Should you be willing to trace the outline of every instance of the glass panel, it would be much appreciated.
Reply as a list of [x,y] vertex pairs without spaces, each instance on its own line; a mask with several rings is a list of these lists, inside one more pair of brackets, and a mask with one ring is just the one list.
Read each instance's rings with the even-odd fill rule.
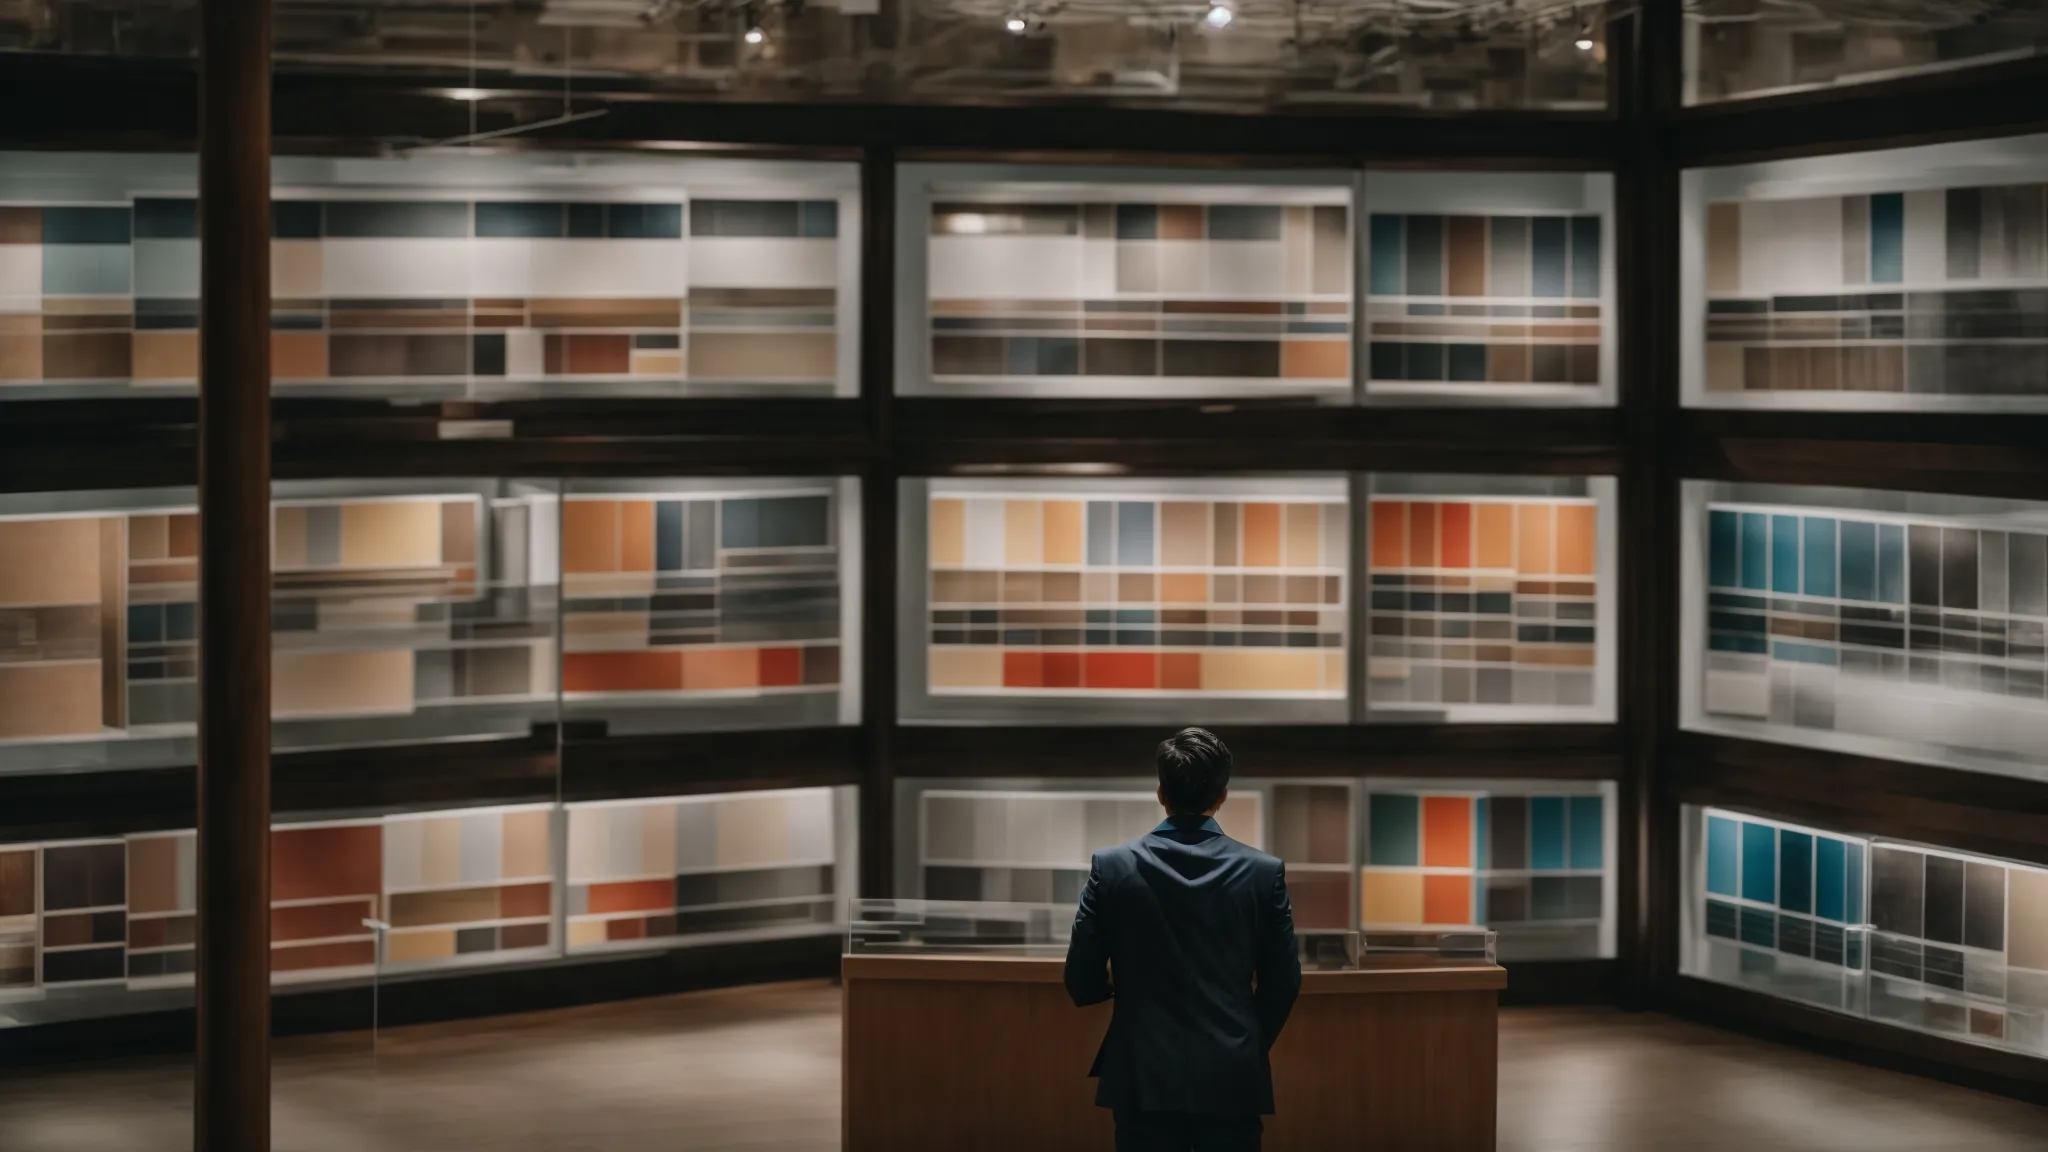
[[[487,736],[524,736],[555,717],[557,597],[551,557],[533,554],[551,545],[558,498],[553,481],[289,481],[275,485],[272,517],[274,745],[281,749],[417,742]],[[130,610],[131,625],[154,625],[154,606]]]
[[899,491],[902,540],[899,691],[901,714],[908,722],[985,719],[1007,722],[1182,723],[1189,700],[1200,700],[1209,721],[1342,722],[1347,707],[1348,502],[1343,478],[1261,478],[1221,480],[904,480]]
[[1943,411],[2048,411],[2048,135],[1688,170],[1682,184],[1683,395],[1688,404],[1717,407]]
[[1312,396],[1331,403],[1348,403],[1352,393],[1352,176],[1346,173],[1234,174],[1015,166],[904,165],[899,175],[899,390],[907,394],[1066,396]]
[[1609,478],[1488,477],[1373,474],[1366,531],[1368,641],[1364,655],[1365,719],[1385,722],[1607,722],[1615,717],[1616,482]]
[[2048,13],[2037,3],[1999,4],[1866,4],[1835,0],[1797,5],[1756,4],[1753,0],[1698,0],[1687,5],[1687,103],[1704,103],[1875,82],[1899,77],[2012,61],[2036,55],[2048,41]]
[[1367,401],[1612,404],[1617,396],[1613,320],[1612,176],[1604,173],[1497,173],[1369,172],[1364,182],[1367,351],[1362,373]]
[[1497,935],[1501,962],[1611,957],[1616,955],[1614,822],[1615,786],[1610,782],[1482,781],[1414,781],[1368,778],[1365,782],[1365,862],[1360,871],[1360,917],[1370,953],[1375,939],[1409,930],[1448,931],[1481,924]]
[[801,479],[570,481],[562,508],[560,541],[564,602],[563,716],[567,722],[601,722],[612,735],[715,729],[853,724],[857,721],[859,566],[858,481],[852,478]]
[[[272,368],[276,395],[377,397],[412,401],[548,397],[733,395],[850,396],[857,393],[858,178],[857,165],[426,150],[391,159],[278,158],[274,163]],[[11,397],[116,396],[193,391],[197,373],[198,252],[195,165],[189,156],[0,153],[0,308],[35,325],[0,337],[0,375]]]
[[814,788],[568,805],[567,947],[573,953],[645,949],[709,940],[765,939],[839,931],[846,899],[856,891],[853,879],[855,807],[852,788]]
[[1683,722],[1691,728],[1870,755],[2038,778],[2047,775],[2048,675],[2043,639],[2048,607],[2048,505],[2030,502],[1829,489],[1687,482],[1685,502]]
[[[282,10],[275,37],[278,69],[345,67],[477,76],[477,83],[615,88],[622,78],[694,99],[1074,103],[1210,108],[1239,112],[1391,106],[1438,109],[1517,108],[1598,109],[1606,103],[1606,30],[1597,5],[1447,5],[1358,9],[1330,4],[1286,6],[1250,0],[1199,1],[1162,9],[1075,8],[1059,4],[978,5],[929,0],[849,0],[690,6],[526,0],[476,13],[363,0],[343,7]],[[68,0],[53,15],[40,8],[0,17],[0,45],[41,51],[189,58],[197,51],[194,9]]]
[[[1939,848],[1856,837],[1731,811],[1686,806],[1683,825],[1687,893],[1681,966],[1686,973],[1889,1023],[2037,1056],[2048,1054],[2048,872],[2037,867]],[[1722,828],[1739,829],[1743,840],[1777,845],[1775,855],[1720,859]],[[1776,866],[1775,898],[1753,899],[1751,870]],[[1722,869],[1740,869],[1742,897],[1731,896],[1712,877]],[[1811,878],[1811,912],[1805,884],[1787,886],[1788,875]],[[1870,923],[1860,919],[1867,889]]]

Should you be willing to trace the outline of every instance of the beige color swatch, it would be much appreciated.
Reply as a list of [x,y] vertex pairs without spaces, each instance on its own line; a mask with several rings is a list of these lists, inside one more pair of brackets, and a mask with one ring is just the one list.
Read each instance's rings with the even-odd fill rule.
[[0,520],[0,605],[94,604],[99,603],[101,544],[97,517]]
[[687,343],[691,377],[701,379],[754,379],[829,380],[836,376],[836,336],[831,333],[715,333],[692,332]]
[[322,244],[319,240],[273,240],[271,244],[271,292],[274,299],[317,299],[325,296]]
[[1554,571],[1553,544],[1553,506],[1538,504],[1523,504],[1517,509],[1518,533],[1518,547],[1517,570],[1524,575],[1549,574]]
[[392,501],[344,504],[341,509],[341,564],[352,567],[425,567],[440,564],[441,526],[439,504],[428,501]]
[[552,876],[551,813],[545,810],[507,812],[502,819],[502,878],[509,880]]
[[278,652],[273,656],[272,715],[282,717],[411,712],[414,698],[414,660],[411,650],[352,652]]
[[1045,501],[1043,509],[1044,540],[1043,561],[1049,565],[1076,565],[1081,563],[1083,551],[1083,504],[1078,501]]
[[1562,504],[1556,507],[1556,572],[1562,575],[1594,575],[1596,561],[1596,522],[1594,506],[1579,504]]
[[1321,688],[1322,653],[1315,650],[1239,650],[1202,653],[1202,687],[1206,692],[1317,691]]
[[1005,548],[1005,563],[1012,566],[1037,566],[1043,563],[1044,531],[1041,500],[1004,500]]
[[568,924],[568,946],[574,948],[595,946],[607,943],[607,929],[605,921],[590,919],[572,919]]
[[1414,925],[1423,923],[1423,876],[1419,873],[1394,873],[1365,869],[1361,875],[1361,920],[1368,924],[1393,925]]
[[1741,204],[1733,202],[1709,204],[1707,211],[1707,289],[1711,294],[1738,294],[1742,289],[1741,248]]
[[1210,530],[1212,518],[1209,505],[1205,503],[1181,502],[1163,502],[1160,509],[1160,563],[1168,567],[1208,567],[1212,557]]
[[[168,517],[160,514],[136,514],[128,517],[128,546],[129,556],[132,561],[158,560],[168,557]],[[5,556],[5,545],[0,543],[0,556]],[[4,532],[4,526],[0,526],[0,532]]]
[[172,836],[131,837],[127,842],[127,909],[132,914],[148,914],[181,911],[179,896],[179,866],[178,837]]
[[134,334],[132,343],[133,377],[138,382],[192,381],[197,379],[199,366],[199,341],[197,332],[175,331],[139,331]]
[[100,660],[60,663],[32,663],[0,665],[0,740],[99,734],[103,729],[103,709]]
[[957,499],[932,500],[930,507],[929,538],[929,563],[936,565],[958,565],[964,563],[965,515],[965,502]]
[[1294,503],[1285,506],[1285,564],[1292,567],[1315,567],[1321,563],[1320,549],[1321,537],[1321,506],[1316,504]]
[[763,865],[778,863],[788,858],[788,799],[778,796],[729,799],[718,803],[716,824],[717,862],[721,867]]
[[389,935],[386,947],[386,955],[389,962],[397,963],[445,959],[455,956],[456,939],[454,930],[427,930],[429,931],[395,932]]
[[992,648],[972,648],[950,645],[929,647],[929,681],[932,688],[965,688],[1000,687],[1002,683],[1002,656],[1000,650]]
[[2009,932],[2007,942],[2007,960],[2011,966],[2048,972],[2048,873],[2020,867],[2008,868]]
[[419,822],[420,852],[420,885],[454,884],[461,882],[461,850],[463,821],[461,817],[440,817]]

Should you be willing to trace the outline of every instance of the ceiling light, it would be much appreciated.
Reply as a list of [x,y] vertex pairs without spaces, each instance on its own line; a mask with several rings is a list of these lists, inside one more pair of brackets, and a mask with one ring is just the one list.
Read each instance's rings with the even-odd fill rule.
[[443,95],[452,100],[470,102],[476,102],[485,99],[487,94],[484,90],[475,88],[453,88],[445,91]]
[[1211,28],[1220,30],[1228,27],[1234,19],[1234,14],[1229,7],[1219,3],[1210,7],[1205,16],[1205,23]]
[[743,38],[749,45],[759,45],[765,41],[765,32],[760,26],[756,25],[748,28],[745,32]]
[[1005,23],[1005,27],[1010,33],[1020,35],[1026,32],[1028,27],[1026,20],[1020,16],[1010,16]]
[[1589,34],[1582,31],[1573,44],[1580,52],[1591,52],[1596,44]]

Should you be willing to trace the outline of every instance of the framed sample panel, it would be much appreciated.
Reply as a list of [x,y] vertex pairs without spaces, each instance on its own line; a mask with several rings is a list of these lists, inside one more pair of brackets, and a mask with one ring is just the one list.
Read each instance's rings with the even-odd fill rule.
[[155,982],[189,983],[196,967],[197,891],[197,834],[195,830],[127,836],[125,846],[127,880],[126,975],[132,986],[146,987]]
[[1682,970],[1692,976],[1742,986],[1887,1023],[2033,1055],[2048,1055],[2048,871],[2026,864],[1939,848],[1815,829],[1739,812],[1687,805],[1684,816],[1687,905],[1683,922]]
[[[857,391],[858,177],[855,164],[429,153],[391,160],[280,158],[274,168],[272,366],[278,394],[494,399],[546,396],[851,395]],[[198,247],[194,163],[186,156],[67,156],[14,152],[0,160],[0,313],[11,320],[0,344],[0,395],[138,395],[196,386]]]
[[1684,723],[1696,729],[1863,754],[2034,777],[2048,776],[2048,654],[2048,504],[1851,490],[1687,482],[1684,501]]
[[1603,781],[1413,781],[1369,778],[1365,783],[1365,852],[1360,874],[1360,924],[1369,927],[1484,925],[1498,934],[1498,953],[1503,961],[1610,958],[1616,955],[1615,784]]
[[743,939],[837,930],[843,898],[852,895],[853,809],[852,788],[814,788],[568,805],[569,877],[567,920],[570,951],[663,947],[701,939]]
[[1612,478],[1487,477],[1374,474],[1369,479],[1366,538],[1368,640],[1364,646],[1365,719],[1391,722],[1611,721],[1615,718],[1617,486]]
[[367,976],[376,972],[378,937],[372,922],[384,919],[384,822],[378,818],[276,825],[272,828],[271,965],[273,984]]
[[1687,404],[1717,407],[1956,411],[2048,411],[2048,136],[2020,137],[1688,171],[1682,184],[1682,383]]
[[1150,169],[914,164],[898,168],[898,393],[995,396],[1135,397],[1309,395],[1344,404],[1353,394],[1353,176],[1339,172],[1213,174]]
[[[534,721],[553,716],[556,669],[552,490],[512,480],[279,483],[273,510],[273,737],[278,748],[328,747],[527,733]],[[0,766],[22,770],[150,765],[191,757],[197,716],[198,520],[190,488],[145,491],[50,493],[0,498],[0,667]],[[541,572],[531,552],[536,526],[550,551]]]
[[1196,699],[1211,722],[1342,722],[1347,694],[1349,503],[1343,478],[1258,478],[1221,480],[905,480],[901,488],[901,651],[925,655],[899,662],[899,699],[905,720],[984,719],[1017,722],[1175,722]]
[[852,724],[860,715],[857,689],[860,546],[857,478],[571,481],[562,503],[560,543],[564,604],[563,716],[572,720],[602,720],[613,734],[698,729]]
[[384,941],[384,969],[400,971],[493,962],[554,953],[555,893],[555,807],[527,806],[388,816],[382,829],[384,906],[390,929]]
[[1604,173],[1484,173],[1370,172],[1364,181],[1366,361],[1363,374],[1367,401],[1396,401],[1612,405],[1617,395],[1611,175]]

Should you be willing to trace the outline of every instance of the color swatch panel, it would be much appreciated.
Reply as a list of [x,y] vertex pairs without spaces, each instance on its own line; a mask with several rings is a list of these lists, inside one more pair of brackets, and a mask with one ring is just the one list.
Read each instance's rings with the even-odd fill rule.
[[197,833],[187,832],[129,836],[126,841],[127,891],[127,978],[132,981],[189,976],[195,971],[197,914]]
[[940,202],[932,205],[927,255],[930,298],[930,374],[933,383],[1003,390],[1066,382],[1100,395],[1170,392],[1177,386],[1259,393],[1349,390],[1352,295],[1349,208],[1346,204],[1181,203],[1093,200],[1061,203]]
[[1906,748],[1956,750],[1990,763],[2039,762],[2048,734],[2048,529],[2025,530],[2012,521],[1846,512],[1837,509],[1714,503],[1707,512],[1707,643],[1703,680],[1705,713],[1775,727],[1877,738]]
[[[405,719],[426,708],[550,699],[555,679],[553,621],[522,587],[492,581],[486,550],[508,510],[466,495],[277,502],[273,509],[273,714],[278,720]],[[0,741],[189,734],[197,718],[198,524],[192,508],[165,507],[121,514],[0,518],[0,684]]]
[[[568,395],[591,389],[668,394],[693,386],[830,390],[838,376],[839,203],[825,200],[683,200],[661,202],[279,198],[272,212],[272,372],[279,389],[315,392],[340,386],[390,395],[488,395],[514,384]],[[198,372],[198,219],[192,199],[138,197],[122,205],[0,205],[0,385],[92,385],[138,390],[191,389]]]
[[1361,871],[1361,923],[1369,926],[1484,925],[1499,933],[1501,954],[1512,959],[1551,959],[1602,956],[1605,926],[1612,914],[1607,896],[1611,866],[1607,856],[1607,802],[1603,793],[1507,793],[1496,790],[1393,791],[1373,788],[1367,796],[1366,858]]
[[[1080,899],[1095,851],[1140,839],[1161,823],[1163,816],[1157,797],[1147,792],[956,791],[928,790],[920,796],[920,879],[924,899],[1052,904],[1071,908]],[[1232,792],[1215,818],[1227,836],[1255,847],[1263,846],[1264,796],[1250,789]]]
[[1371,504],[1369,693],[1371,705],[1389,709],[1488,706],[1589,709],[1595,705],[1600,584],[1596,503],[1589,499],[1496,500],[1375,498]]
[[1594,388],[1600,384],[1604,318],[1603,219],[1596,215],[1527,214],[1458,216],[1375,213],[1369,221],[1369,384],[1426,384],[1481,392],[1537,385]]
[[391,929],[385,942],[385,963],[392,968],[425,967],[471,957],[549,949],[554,940],[553,810],[551,806],[387,817],[382,831],[384,900]]
[[[1738,813],[1707,809],[1702,818],[1704,875],[1694,881],[1703,901],[1698,924],[1713,947],[1738,949],[1744,962],[1713,969],[1717,977],[1891,1023],[2039,1055],[2048,1054],[2048,871],[1995,858],[1848,836]],[[1834,972],[1847,994],[1820,987],[1811,972]]]
[[626,496],[570,495],[562,504],[564,692],[567,699],[756,697],[792,693],[837,693],[840,682],[840,557],[835,526],[836,496],[828,486],[813,491],[723,495],[651,492]]
[[271,962],[274,980],[333,978],[360,974],[376,965],[376,932],[364,922],[383,918],[383,823],[375,820],[276,827],[272,833]]
[[2048,185],[2021,184],[1865,194],[1809,199],[1716,202],[1706,209],[1706,388],[1709,393],[1818,391],[1932,397],[2039,397],[2048,394]]
[[41,851],[41,984],[47,988],[121,982],[126,979],[127,895],[126,851],[123,841],[117,839],[45,845]]
[[834,924],[836,913],[839,851],[833,791],[821,788],[781,792],[744,793],[570,807],[569,821],[568,947],[579,950],[713,934]]
[[39,852],[34,846],[0,846],[0,996],[32,989],[37,984]]
[[1041,496],[1022,492],[1004,497],[931,496],[929,507],[929,689],[933,695],[1034,695],[1262,696],[1301,699],[1341,698],[1346,691],[1347,504],[1342,500],[1292,499],[1265,501]]

